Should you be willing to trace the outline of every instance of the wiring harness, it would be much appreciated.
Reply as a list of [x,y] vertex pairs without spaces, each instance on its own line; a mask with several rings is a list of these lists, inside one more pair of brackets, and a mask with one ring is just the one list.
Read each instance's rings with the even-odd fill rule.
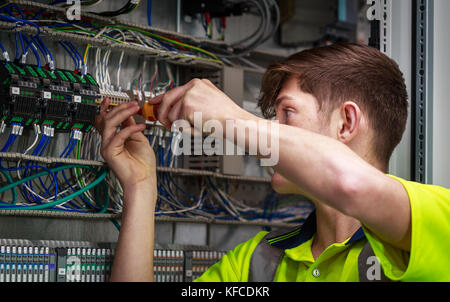
[[[148,49],[182,58],[201,60],[221,64],[223,59],[235,56],[242,56],[267,40],[276,29],[279,22],[279,10],[274,0],[255,1],[249,0],[244,2],[261,18],[259,29],[242,41],[238,41],[229,49],[207,45],[194,45],[180,39],[129,25],[95,23],[93,19],[83,18],[79,21],[68,22],[63,15],[43,9],[24,9],[13,3],[0,4],[0,21],[13,25],[13,49],[9,50],[0,42],[2,77],[2,90],[0,136],[7,138],[0,150],[0,211],[11,210],[36,210],[85,214],[103,214],[120,215],[123,204],[123,191],[117,179],[106,167],[100,154],[101,137],[93,127],[91,110],[87,119],[80,120],[81,108],[97,108],[100,101],[105,97],[110,97],[112,106],[135,100],[143,102],[178,85],[170,63],[145,57],[139,61],[137,71],[125,86],[121,82],[125,51],[120,51],[113,60],[111,48],[87,44],[81,53],[74,41],[60,40],[57,45],[73,63],[72,70],[56,68],[57,63],[43,36],[44,31],[67,33],[86,37],[107,39],[113,45],[124,45],[141,49]],[[275,222],[286,223],[302,221],[312,210],[312,204],[303,200],[283,198],[271,191],[263,201],[262,207],[240,199],[237,192],[250,181],[244,177],[221,177],[209,171],[186,171],[180,168],[182,160],[176,153],[181,133],[167,131],[151,122],[144,133],[155,152],[158,166],[158,197],[156,215],[171,217],[244,222]],[[129,13],[139,5],[139,1],[130,1],[118,11],[99,13],[99,16],[114,16]],[[81,1],[81,5],[91,7],[101,1]],[[34,28],[34,35],[22,31],[23,27]],[[51,5],[65,5],[66,1],[52,1]]]

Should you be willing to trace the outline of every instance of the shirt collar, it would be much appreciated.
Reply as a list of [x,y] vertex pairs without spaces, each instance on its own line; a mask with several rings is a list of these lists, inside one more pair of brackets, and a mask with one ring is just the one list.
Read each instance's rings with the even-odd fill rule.
[[[297,228],[296,230],[276,237],[282,240],[273,240],[274,238],[271,239],[272,243],[269,242],[271,245],[285,250],[294,248],[306,242],[312,238],[317,231],[316,220],[316,211],[314,210],[307,218],[301,227]],[[346,243],[346,245],[366,238],[365,234],[361,226]],[[282,236],[285,239],[281,239]]]

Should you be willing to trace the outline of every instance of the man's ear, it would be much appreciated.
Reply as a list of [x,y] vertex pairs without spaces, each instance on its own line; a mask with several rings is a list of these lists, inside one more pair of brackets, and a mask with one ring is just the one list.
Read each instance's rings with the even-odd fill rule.
[[339,126],[337,130],[338,132],[337,134],[338,138],[342,143],[347,144],[354,139],[360,130],[361,123],[362,113],[359,107],[356,103],[350,101],[344,103],[340,106],[339,117],[340,117],[339,122]]

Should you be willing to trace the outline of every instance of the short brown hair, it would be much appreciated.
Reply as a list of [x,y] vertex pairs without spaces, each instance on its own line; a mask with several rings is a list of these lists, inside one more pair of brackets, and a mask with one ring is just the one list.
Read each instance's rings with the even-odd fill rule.
[[408,113],[408,98],[405,81],[397,63],[376,49],[365,45],[349,43],[340,43],[332,45],[305,50],[291,56],[284,61],[272,64],[263,76],[259,105],[265,117],[270,118],[275,115],[275,101],[287,78],[294,76],[298,78],[300,90],[313,95],[318,101],[320,110],[328,115],[336,108],[346,101],[353,101],[359,105],[368,118],[375,135],[374,155],[386,164],[388,163],[393,151],[401,140],[405,129]]

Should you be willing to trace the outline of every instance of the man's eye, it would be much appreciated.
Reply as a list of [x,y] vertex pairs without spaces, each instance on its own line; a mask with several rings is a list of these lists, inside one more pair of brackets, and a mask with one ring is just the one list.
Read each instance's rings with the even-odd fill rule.
[[292,110],[287,109],[283,110],[285,113],[286,118],[288,118],[294,113],[291,111]]

